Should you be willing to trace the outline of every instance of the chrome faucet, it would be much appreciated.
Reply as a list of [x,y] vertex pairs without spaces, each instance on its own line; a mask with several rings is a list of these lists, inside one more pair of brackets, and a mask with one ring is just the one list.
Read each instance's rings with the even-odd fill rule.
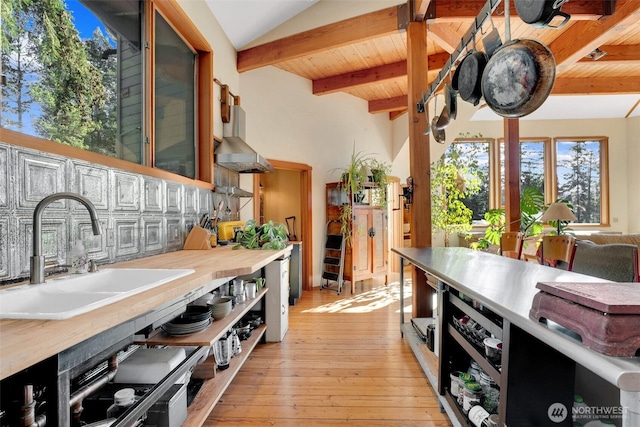
[[33,253],[30,259],[30,284],[39,284],[45,282],[45,257],[42,253],[42,212],[52,202],[62,199],[67,199],[74,200],[84,205],[87,209],[91,219],[93,234],[100,235],[102,231],[101,227],[95,207],[90,200],[85,197],[78,194],[67,192],[55,193],[46,197],[39,202],[35,208],[33,215]]

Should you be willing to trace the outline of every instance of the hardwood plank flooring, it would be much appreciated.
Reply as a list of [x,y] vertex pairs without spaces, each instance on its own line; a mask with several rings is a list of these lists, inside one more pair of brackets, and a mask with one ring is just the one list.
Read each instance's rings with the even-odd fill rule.
[[[336,426],[348,424],[358,426],[400,426],[443,427],[452,425],[446,415],[440,412],[434,390],[424,375],[407,342],[401,338],[399,323],[399,289],[397,281],[387,286],[377,281],[357,282],[355,295],[351,295],[348,288],[340,295],[330,290],[305,291],[300,301],[294,306],[290,306],[290,325],[283,342],[259,345],[251,355],[208,418],[206,426],[229,426],[252,425],[279,426]],[[405,310],[410,310],[410,287],[405,286]]]

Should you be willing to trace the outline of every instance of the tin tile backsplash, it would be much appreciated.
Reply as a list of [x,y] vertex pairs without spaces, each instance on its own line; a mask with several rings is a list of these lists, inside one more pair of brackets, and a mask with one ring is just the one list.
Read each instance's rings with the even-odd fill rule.
[[188,230],[206,213],[211,213],[213,195],[210,190],[132,173],[11,145],[0,142],[0,282],[28,276],[30,257],[32,253],[32,218],[34,208],[41,199],[53,193],[66,191],[81,194],[90,199],[96,208],[103,227],[103,235],[93,236],[90,220],[85,208],[75,201],[63,200],[50,204],[43,212],[43,249],[47,263],[67,264],[67,255],[76,239],[82,240],[91,257],[102,265],[181,249]]

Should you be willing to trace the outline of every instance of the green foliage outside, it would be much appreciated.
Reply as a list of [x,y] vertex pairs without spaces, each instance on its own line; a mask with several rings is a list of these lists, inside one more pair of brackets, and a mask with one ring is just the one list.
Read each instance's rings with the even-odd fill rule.
[[456,144],[452,144],[447,150],[446,155],[434,162],[431,169],[432,227],[434,231],[444,231],[445,246],[449,246],[449,240],[452,233],[467,233],[472,227],[473,211],[464,204],[464,199],[477,193],[480,189],[480,183],[479,172],[465,160]]
[[30,127],[40,137],[84,149],[90,148],[87,144],[98,135],[105,141],[97,151],[113,152],[115,143],[115,112],[106,111],[110,97],[115,93],[115,65],[112,61],[108,69],[104,69],[106,61],[100,59],[103,47],[109,43],[103,35],[94,33],[94,39],[85,42],[81,40],[63,0],[4,0],[0,3],[2,18],[2,57],[3,71],[7,76],[8,84],[2,87],[2,126],[22,131]]

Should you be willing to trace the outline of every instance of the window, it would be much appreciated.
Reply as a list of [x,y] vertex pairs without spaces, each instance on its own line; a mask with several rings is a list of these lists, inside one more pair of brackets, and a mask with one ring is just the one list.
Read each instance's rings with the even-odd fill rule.
[[474,185],[474,189],[465,197],[461,199],[465,206],[473,211],[472,221],[480,221],[484,219],[484,214],[490,209],[494,207],[490,205],[491,182],[490,179],[493,163],[490,159],[490,148],[494,141],[489,139],[463,138],[465,139],[456,139],[446,150],[444,156],[444,162],[447,164],[452,164],[456,166],[458,171],[463,175],[467,185]]
[[[603,187],[606,187],[605,175],[606,167],[601,167],[607,164],[607,142],[606,138],[580,139],[556,138],[555,142],[556,148],[555,186],[556,198],[566,200],[573,205],[573,211],[577,218],[577,223],[598,224],[603,222],[603,211],[606,207],[603,203]],[[604,214],[607,219],[608,214]]]
[[7,0],[14,13],[3,16],[2,35],[2,73],[7,76],[7,85],[2,87],[2,105],[0,125],[7,129],[150,167],[155,167],[190,178],[212,182],[212,149],[213,131],[210,119],[213,101],[212,72],[212,54],[207,42],[184,17],[175,1],[135,0],[75,0],[44,2],[21,2]]
[[154,85],[155,107],[155,166],[184,176],[195,177],[195,94],[196,87],[195,73],[197,56],[181,39],[162,16],[156,12],[155,31],[155,76]]
[[[545,203],[549,204],[559,199],[566,200],[573,206],[577,220],[572,226],[579,223],[604,225],[609,223],[608,204],[608,162],[607,139],[602,137],[596,138],[570,138],[560,137],[553,140],[549,138],[520,138],[520,164],[521,188],[534,187],[545,195]],[[501,182],[502,201],[504,205],[504,141],[500,140]]]
[[[541,194],[545,194],[545,165],[546,159],[549,159],[549,152],[551,145],[551,138],[533,138],[529,139],[521,138],[520,143],[520,182],[521,190],[525,188],[531,187],[539,190]],[[500,191],[501,197],[500,206],[505,206],[505,167],[504,140],[499,140],[500,150]]]

